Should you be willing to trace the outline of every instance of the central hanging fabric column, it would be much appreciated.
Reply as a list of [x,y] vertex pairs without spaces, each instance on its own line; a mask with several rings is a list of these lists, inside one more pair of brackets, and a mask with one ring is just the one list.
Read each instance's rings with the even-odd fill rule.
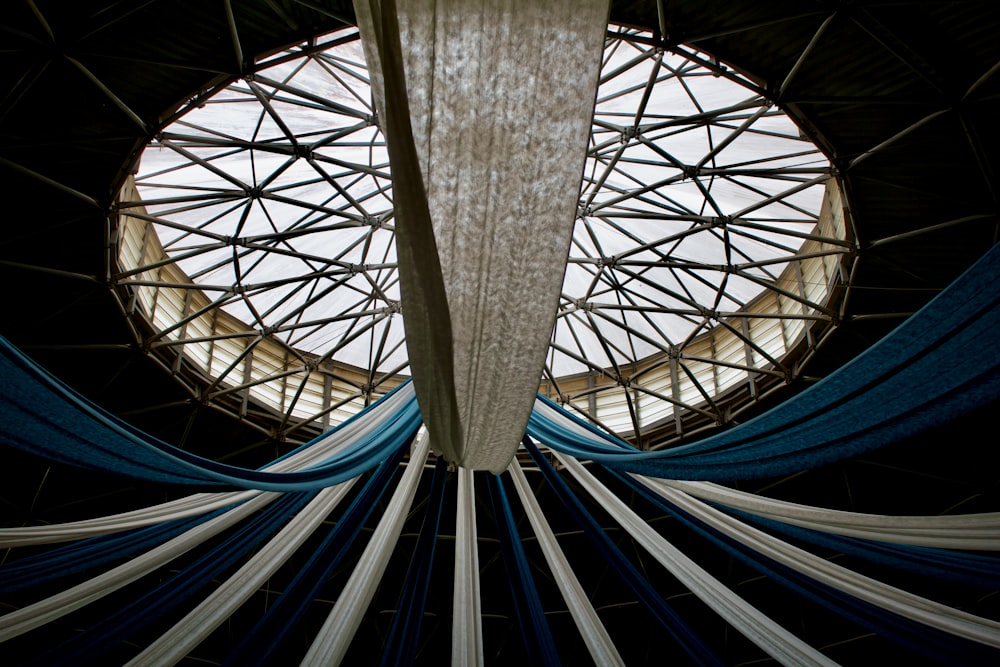
[[434,448],[452,462],[473,469],[504,470],[520,444],[537,391],[557,308],[578,202],[608,16],[608,0],[355,0],[354,4],[372,79],[373,95],[391,160],[402,305],[413,384]]

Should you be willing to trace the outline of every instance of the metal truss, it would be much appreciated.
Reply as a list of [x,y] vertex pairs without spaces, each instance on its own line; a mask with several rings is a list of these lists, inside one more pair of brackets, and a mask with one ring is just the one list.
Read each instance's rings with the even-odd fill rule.
[[[648,33],[612,27],[608,36],[564,289],[540,389],[608,429],[638,440],[643,433],[682,434],[686,415],[717,424],[732,417],[731,394],[755,398],[763,386],[792,379],[797,370],[789,360],[814,343],[815,329],[834,324],[841,260],[852,248],[830,162],[754,84],[706,55],[687,48],[663,50]],[[395,258],[391,176],[356,29],[350,28],[259,62],[253,74],[193,98],[145,150],[138,173],[120,201],[118,267],[114,279],[147,349],[187,381],[201,400],[274,422],[282,437],[304,428],[303,436],[340,420],[398,384],[408,373]]]

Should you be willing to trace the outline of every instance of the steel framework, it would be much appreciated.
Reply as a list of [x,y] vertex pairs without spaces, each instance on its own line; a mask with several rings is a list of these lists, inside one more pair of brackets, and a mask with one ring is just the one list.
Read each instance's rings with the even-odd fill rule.
[[[647,446],[662,446],[702,425],[723,425],[766,389],[797,378],[800,360],[836,321],[853,247],[849,220],[829,160],[754,82],[692,48],[663,49],[648,32],[612,26],[608,34],[592,132],[560,307],[540,390],[607,429]],[[350,27],[310,41],[259,62],[252,73],[193,97],[145,150],[137,174],[121,193],[117,256],[111,279],[145,349],[170,368],[202,402],[235,411],[267,431],[297,440],[342,420],[401,382],[408,373],[395,261],[391,175],[356,30]]]

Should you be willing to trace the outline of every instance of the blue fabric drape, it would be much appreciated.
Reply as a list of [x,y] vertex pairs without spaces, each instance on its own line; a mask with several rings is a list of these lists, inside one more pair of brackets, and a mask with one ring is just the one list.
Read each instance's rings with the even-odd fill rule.
[[1000,588],[1000,558],[979,553],[969,553],[938,548],[891,543],[827,533],[798,526],[711,503],[721,510],[774,533],[783,534],[789,537],[840,553],[846,554],[896,569],[909,571],[924,577],[931,577],[962,585],[992,589]]
[[[64,463],[106,473],[115,473],[149,481],[179,484],[247,488],[272,491],[314,490],[346,481],[372,468],[415,434],[422,421],[415,397],[411,397],[398,409],[386,414],[381,428],[373,430],[327,460],[302,471],[277,473],[239,468],[200,457],[168,444],[138,430],[95,405],[52,376],[0,336],[0,377],[4,378],[5,388],[0,397],[0,411],[7,422],[0,434],[0,442]],[[380,410],[385,398],[366,409]],[[407,382],[395,391],[412,391]]]
[[118,534],[98,536],[42,552],[25,559],[3,564],[0,568],[0,594],[6,594],[81,573],[125,558],[156,546],[189,529],[218,515],[224,509],[200,516],[171,521]]
[[634,479],[611,470],[612,474],[637,494],[719,548],[763,575],[805,598],[924,657],[946,665],[980,665],[984,667],[1000,664],[1000,652],[983,645],[910,620],[830,587],[771,559],[732,539],[673,505]]
[[286,522],[315,496],[315,492],[285,494],[223,541],[158,585],[54,648],[37,656],[25,664],[38,665],[81,665],[93,661],[114,648],[123,640],[172,611],[195,595],[216,578],[232,567]]
[[724,663],[712,650],[675,612],[612,541],[544,456],[540,453],[532,440],[526,436],[522,443],[530,454],[548,483],[570,515],[584,531],[598,552],[643,605],[691,659],[693,664],[722,666]]
[[379,664],[385,667],[400,667],[413,664],[419,652],[419,640],[425,606],[429,589],[446,485],[448,464],[442,456],[437,458],[427,499],[426,512],[389,633]]
[[267,664],[269,656],[286,641],[306,610],[341,563],[369,517],[388,488],[408,447],[409,443],[396,450],[391,457],[380,464],[336,524],[263,617],[226,658],[225,665],[242,667]]
[[539,400],[560,415],[555,419],[535,409],[527,433],[559,451],[578,458],[598,461],[609,466],[654,477],[722,481],[785,475],[850,458],[946,423],[1000,397],[1000,354],[969,355],[968,349],[994,350],[1000,347],[1000,292],[994,286],[1000,271],[1000,245],[996,245],[953,284],[876,345],[822,381],[762,415],[725,432],[688,445],[661,451],[639,451],[587,425],[591,437],[581,437],[565,427],[566,420],[585,423],[539,395]]
[[488,488],[502,553],[521,634],[529,662],[533,665],[560,665],[561,663],[551,631],[518,533],[508,497],[500,478],[494,475],[486,475]]

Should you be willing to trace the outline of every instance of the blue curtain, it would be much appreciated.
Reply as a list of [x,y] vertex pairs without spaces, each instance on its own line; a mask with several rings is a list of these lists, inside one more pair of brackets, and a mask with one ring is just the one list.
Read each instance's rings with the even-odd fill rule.
[[652,618],[656,619],[668,634],[689,656],[693,664],[722,666],[724,663],[714,652],[684,621],[670,606],[612,541],[558,473],[540,452],[530,438],[526,437],[522,443],[530,454],[548,483],[570,515],[583,530],[598,553],[644,606]]
[[1000,589],[1000,558],[986,554],[966,552],[937,548],[890,543],[833,534],[792,525],[739,510],[717,505],[720,510],[763,528],[770,532],[783,535],[839,553],[845,554],[898,570],[905,570],[924,577],[931,577],[962,585],[990,589]]
[[265,665],[272,653],[288,640],[297,623],[343,561],[367,520],[388,488],[408,447],[408,442],[406,446],[398,448],[391,458],[383,461],[370,477],[361,491],[275,602],[257,624],[227,656],[224,664],[234,666]]
[[523,548],[507,494],[501,479],[497,475],[487,474],[486,479],[506,571],[521,635],[529,662],[533,665],[560,665],[561,661],[531,573],[531,568]]
[[985,667],[1000,664],[1000,652],[981,644],[955,636],[908,619],[830,587],[775,561],[736,541],[674,506],[645,486],[628,476],[615,473],[616,477],[639,496],[738,560],[770,579],[784,586],[795,593],[881,636],[888,638],[923,658],[947,665],[978,665]]
[[[292,491],[313,490],[343,482],[369,470],[414,436],[422,421],[415,397],[411,396],[400,408],[385,415],[382,426],[360,437],[352,445],[323,462],[301,471],[278,473],[250,470],[224,464],[192,454],[142,432],[98,407],[49,374],[0,336],[0,377],[4,378],[5,388],[0,397],[0,411],[6,422],[0,434],[0,442],[64,463],[107,473],[115,473],[149,481],[178,484],[247,488],[272,491]],[[383,399],[366,409],[380,411]],[[407,383],[395,390],[410,390]]]
[[51,649],[36,656],[26,664],[39,665],[81,665],[94,661],[113,649],[122,641],[165,616],[203,590],[217,577],[225,573],[277,530],[316,495],[312,493],[285,494],[220,543],[207,551],[179,571],[107,616],[90,625],[86,629]]
[[1000,354],[969,354],[969,350],[1000,350],[1000,293],[994,282],[1000,271],[1000,245],[996,245],[953,284],[876,345],[822,381],[762,415],[722,433],[688,445],[660,451],[640,451],[586,424],[589,436],[581,437],[566,428],[567,422],[585,423],[539,395],[539,399],[559,416],[552,417],[535,409],[527,433],[557,450],[578,458],[598,461],[609,466],[654,477],[716,481],[782,476],[851,458],[942,425],[1000,398]]
[[81,573],[117,561],[123,560],[134,554],[150,549],[226,510],[219,510],[205,515],[171,521],[118,534],[98,536],[35,554],[28,558],[3,564],[0,568],[0,594],[6,594]]
[[385,667],[400,667],[413,664],[419,652],[419,642],[423,616],[430,584],[447,479],[447,463],[444,458],[438,456],[434,469],[423,522],[392,623],[379,664]]

